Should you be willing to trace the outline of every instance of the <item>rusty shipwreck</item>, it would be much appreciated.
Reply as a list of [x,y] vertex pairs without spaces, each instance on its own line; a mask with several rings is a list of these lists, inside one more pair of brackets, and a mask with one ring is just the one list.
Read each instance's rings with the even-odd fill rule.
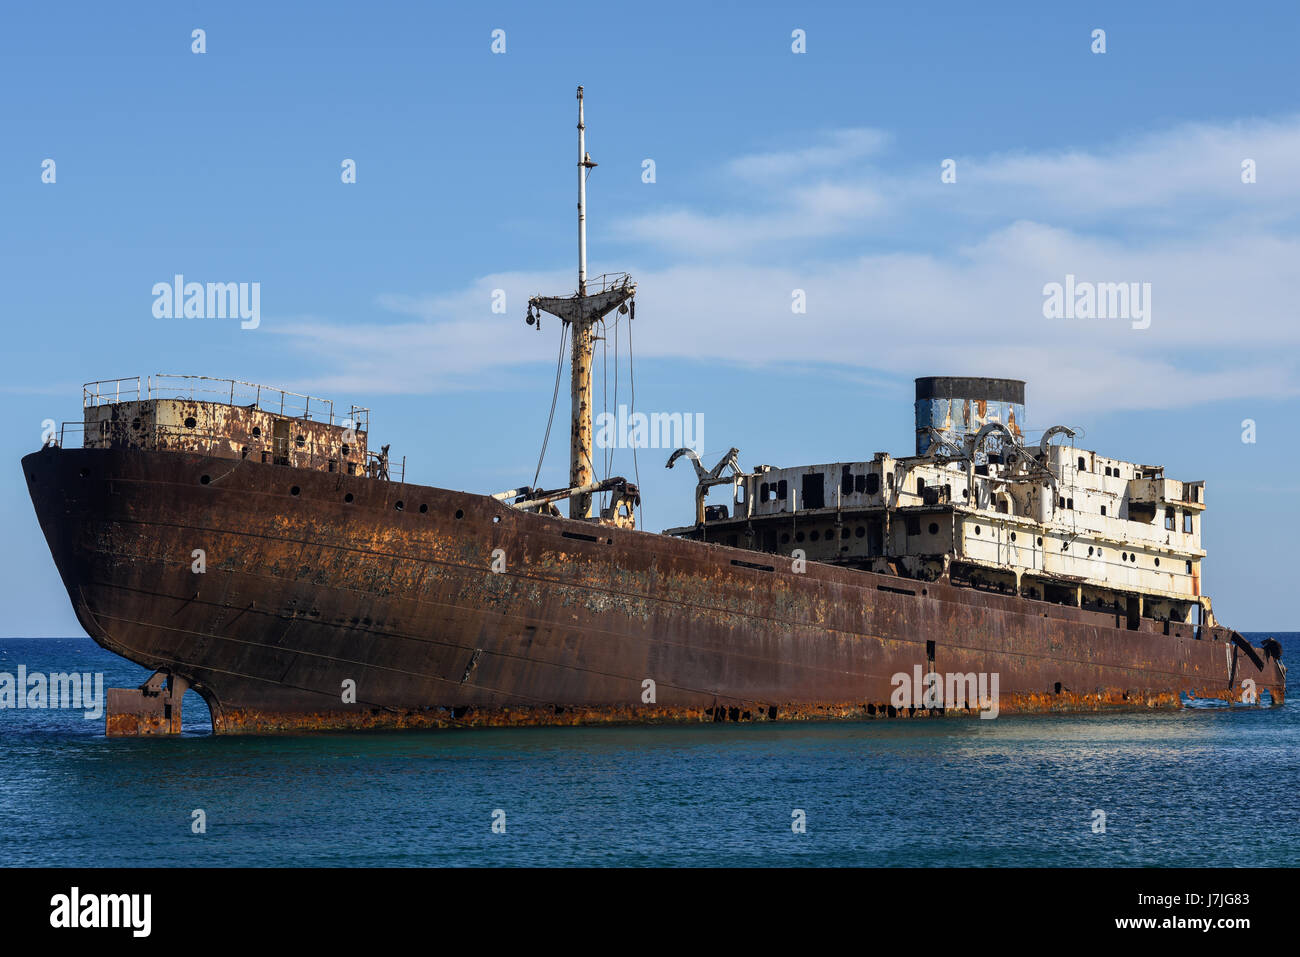
[[[1175,707],[1186,697],[1282,702],[1286,672],[1276,640],[1257,647],[1217,620],[1201,586],[1205,483],[1167,479],[1163,470],[1074,447],[1074,431],[1059,425],[1027,439],[1023,381],[943,377],[916,380],[914,455],[746,471],[735,448],[709,469],[687,448],[673,453],[668,466],[687,458],[696,472],[694,523],[659,534],[636,529],[637,487],[620,477],[595,478],[592,436],[593,346],[608,316],[634,318],[635,284],[625,274],[587,282],[584,188],[589,171],[579,87],[579,274],[576,294],[530,300],[528,321],[553,314],[571,348],[570,475],[566,487],[479,494],[414,484],[369,446],[368,410],[229,380],[164,376],[93,383],[84,388],[82,420],[21,461],[37,516],[80,623],[102,647],[155,671],[144,685],[108,695],[108,734],[178,733],[183,694],[192,688],[208,703],[215,732],[629,722],[786,720],[976,713],[972,699],[898,704],[898,674],[997,675],[1001,713]],[[63,441],[80,428],[80,449]]]

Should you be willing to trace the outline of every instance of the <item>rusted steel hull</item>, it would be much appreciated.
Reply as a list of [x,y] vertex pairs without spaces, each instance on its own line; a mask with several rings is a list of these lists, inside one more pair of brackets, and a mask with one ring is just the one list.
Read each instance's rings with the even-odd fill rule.
[[[1281,703],[1286,679],[1276,649],[1255,649],[1226,629],[1144,621],[1130,630],[1124,617],[935,582],[926,583],[815,563],[799,574],[779,556],[521,512],[483,495],[171,451],[47,448],[22,462],[38,517],[81,624],[100,645],[198,691],[208,703],[216,732],[363,728],[859,718],[937,713],[892,706],[893,675],[914,671],[999,674],[1001,713],[1178,707],[1181,694],[1237,700],[1246,678]],[[205,571],[195,573],[195,550],[204,552]],[[178,701],[165,725],[180,726]]]

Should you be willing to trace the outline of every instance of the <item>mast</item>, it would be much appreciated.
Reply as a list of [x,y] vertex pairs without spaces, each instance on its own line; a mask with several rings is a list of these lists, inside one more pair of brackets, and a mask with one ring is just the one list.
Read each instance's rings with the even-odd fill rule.
[[585,150],[585,129],[582,86],[578,86],[578,289],[576,295],[568,297],[534,297],[529,301],[530,317],[534,308],[556,315],[572,327],[571,372],[571,432],[569,488],[569,518],[587,519],[592,517],[593,492],[589,489],[595,483],[593,457],[593,386],[594,326],[616,307],[626,311],[624,304],[634,295],[636,288],[629,275],[623,273],[599,277],[594,290],[589,290],[587,275],[586,239],[586,179],[595,164]]
[[[581,314],[573,320],[571,364],[571,435],[569,484],[571,488],[581,488],[591,484],[594,475],[592,451],[593,412],[592,405],[593,379],[592,366],[594,353],[593,322],[589,314]],[[587,294],[586,264],[586,178],[594,165],[585,151],[585,129],[583,105],[583,86],[577,86],[578,115],[578,298],[584,300]],[[577,493],[569,500],[570,518],[582,519],[591,517],[592,493]]]

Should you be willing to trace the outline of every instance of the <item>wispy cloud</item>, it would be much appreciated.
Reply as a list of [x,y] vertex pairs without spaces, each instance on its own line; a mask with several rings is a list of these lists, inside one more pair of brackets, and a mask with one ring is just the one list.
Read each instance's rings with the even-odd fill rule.
[[870,177],[863,175],[864,161],[885,149],[891,137],[880,130],[848,129],[822,134],[814,144],[790,150],[745,155],[726,163],[724,182],[733,184],[734,194],[724,199],[732,207],[714,212],[678,208],[661,210],[621,221],[614,230],[617,237],[629,243],[645,243],[696,256],[723,256],[776,244],[850,234],[866,220],[881,216],[888,208],[887,196]]
[[736,158],[727,164],[727,170],[732,175],[752,182],[770,182],[776,180],[787,180],[810,173],[840,169],[846,165],[879,154],[891,141],[890,135],[884,131],[864,128],[837,130],[823,136],[821,142],[791,150],[757,153]]
[[[623,241],[648,243],[669,252],[703,255],[790,257],[789,243],[825,239],[886,241],[904,229],[930,228],[936,247],[951,228],[992,230],[1023,218],[1083,230],[1104,228],[1130,235],[1207,232],[1230,226],[1295,228],[1300,210],[1300,116],[1278,119],[1250,119],[1219,125],[1187,124],[1090,149],[1004,152],[981,156],[955,155],[956,183],[940,182],[940,157],[923,166],[879,165],[879,155],[892,141],[875,131],[851,130],[821,146],[787,152],[741,157],[730,168],[747,172],[724,200],[714,199],[715,210],[665,209],[628,219],[615,233]],[[1253,164],[1255,183],[1242,182],[1243,162]]]
[[[969,181],[989,190],[1001,202],[1015,194],[1036,205],[1040,214],[1048,210],[1086,219],[1106,213],[1159,210],[1182,217],[1211,203],[1227,214],[1240,210],[1270,210],[1294,217],[1296,206],[1276,210],[1275,203],[1300,199],[1300,116],[1277,120],[1245,120],[1222,125],[1189,124],[1147,134],[1131,142],[1113,143],[1095,151],[1071,150],[1035,154],[1015,153],[968,159]],[[1257,182],[1248,186],[1242,182],[1243,162],[1254,161]]]
[[823,183],[792,190],[780,208],[760,214],[725,214],[712,215],[685,210],[675,210],[632,218],[615,228],[621,240],[655,244],[679,253],[695,256],[732,255],[762,247],[850,234],[862,225],[863,220],[883,212],[885,200],[879,192],[865,185]]

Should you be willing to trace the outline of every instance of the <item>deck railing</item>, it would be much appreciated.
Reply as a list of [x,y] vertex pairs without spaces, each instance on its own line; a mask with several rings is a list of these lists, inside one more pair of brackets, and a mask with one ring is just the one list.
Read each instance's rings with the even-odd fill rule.
[[[218,403],[231,406],[252,407],[294,418],[313,420],[336,424],[335,403],[331,400],[233,379],[166,374],[158,374],[144,379],[132,377],[91,382],[83,385],[83,408],[153,398],[178,399]],[[368,432],[369,409],[351,405],[347,416],[340,416],[337,424],[348,424],[357,431]]]

